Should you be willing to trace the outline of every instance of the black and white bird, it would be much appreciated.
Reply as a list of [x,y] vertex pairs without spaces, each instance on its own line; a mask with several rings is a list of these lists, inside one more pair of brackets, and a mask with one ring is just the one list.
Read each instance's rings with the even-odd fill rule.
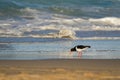
[[76,52],[74,51],[78,52],[78,56],[81,57],[82,55],[82,51],[88,48],[91,48],[91,46],[83,45],[79,45],[75,46],[75,47],[70,49],[70,55],[72,52]]

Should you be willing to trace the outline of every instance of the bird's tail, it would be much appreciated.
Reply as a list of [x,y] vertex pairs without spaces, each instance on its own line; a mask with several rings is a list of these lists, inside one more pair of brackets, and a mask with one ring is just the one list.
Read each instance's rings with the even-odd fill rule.
[[91,46],[86,46],[87,48],[91,48]]

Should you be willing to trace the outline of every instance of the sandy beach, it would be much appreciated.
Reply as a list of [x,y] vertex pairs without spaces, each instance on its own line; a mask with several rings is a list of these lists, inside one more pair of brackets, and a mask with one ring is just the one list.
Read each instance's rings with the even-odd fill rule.
[[113,60],[106,60],[90,59],[92,60],[86,59],[54,59],[52,60],[0,60],[0,80],[120,80],[120,61],[119,59]]

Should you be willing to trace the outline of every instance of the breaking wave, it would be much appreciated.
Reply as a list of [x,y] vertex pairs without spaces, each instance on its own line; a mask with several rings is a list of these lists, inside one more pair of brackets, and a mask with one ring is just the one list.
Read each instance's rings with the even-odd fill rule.
[[[119,35],[120,27],[120,18],[115,17],[111,17],[95,18],[78,18],[70,16],[59,14],[50,13],[44,12],[40,10],[34,9],[27,7],[28,8],[20,9],[21,13],[25,13],[19,17],[21,17],[21,19],[19,20],[15,20],[17,19],[10,18],[6,20],[0,20],[0,37],[29,37],[46,38],[67,38],[76,39],[81,37],[80,35],[76,36],[77,35],[76,31],[118,31]],[[119,39],[120,36],[112,36],[109,37],[105,36],[101,36],[103,37],[98,37],[104,39]],[[88,36],[92,38],[85,38],[83,39],[89,39],[94,38],[92,39],[96,39],[97,35],[97,34],[94,36]]]

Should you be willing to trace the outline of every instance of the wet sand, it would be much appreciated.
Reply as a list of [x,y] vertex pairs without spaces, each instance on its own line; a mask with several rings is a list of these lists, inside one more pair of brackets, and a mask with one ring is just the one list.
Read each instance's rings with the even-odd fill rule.
[[52,60],[0,60],[0,80],[120,80],[120,60],[118,59],[105,59],[107,60],[91,59],[92,60],[88,59],[54,59]]

